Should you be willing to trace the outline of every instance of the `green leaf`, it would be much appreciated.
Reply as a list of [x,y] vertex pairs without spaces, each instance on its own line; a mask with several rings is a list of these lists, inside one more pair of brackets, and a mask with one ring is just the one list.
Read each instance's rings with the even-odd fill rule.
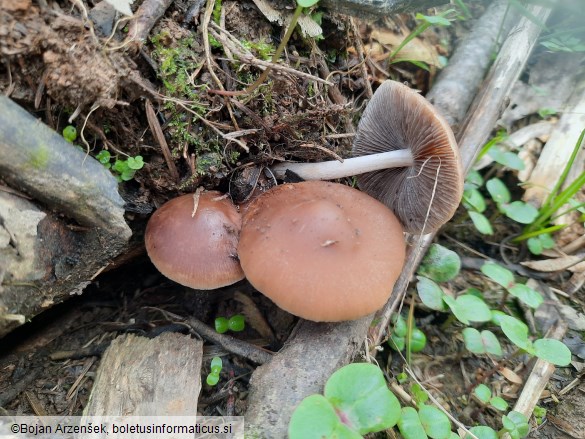
[[216,332],[222,334],[228,331],[229,327],[228,321],[229,320],[224,317],[219,317],[215,319],[214,324]]
[[492,280],[507,289],[512,287],[515,283],[514,282],[514,277],[513,273],[509,270],[495,263],[491,262],[486,262],[481,268],[482,273],[484,274]]
[[441,15],[445,15],[445,13],[435,16],[428,16],[418,13],[417,13],[415,17],[418,21],[419,20],[423,21],[431,25],[445,26],[449,26],[451,24],[449,20],[443,16]]
[[132,180],[135,174],[135,170],[129,169],[124,171],[123,171],[120,176],[122,180],[123,181],[127,181]]
[[222,360],[221,358],[216,356],[212,358],[211,364],[210,366],[212,373],[219,374],[222,368]]
[[474,295],[468,294],[464,294],[456,298],[456,303],[460,314],[465,316],[466,319],[473,322],[486,322],[491,320],[491,310],[482,299]]
[[543,338],[535,341],[533,345],[535,350],[535,355],[542,359],[558,366],[566,366],[570,364],[571,360],[571,353],[568,347],[560,341],[552,339]]
[[537,218],[539,213],[537,209],[530,204],[526,203],[522,201],[514,201],[514,202],[507,204],[502,205],[505,215],[517,222],[524,224],[531,224]]
[[[552,108],[546,108],[546,107],[538,110],[538,115],[542,118],[544,119],[545,118],[552,115],[556,115],[558,113],[557,110],[556,110]],[[541,44],[545,45],[545,42],[541,43]]]
[[219,374],[213,373],[213,372],[209,374],[206,379],[206,383],[210,386],[215,386],[219,381]]
[[418,328],[414,328],[411,335],[409,345],[410,351],[415,353],[423,350],[426,345],[427,340],[426,336],[423,331]]
[[388,340],[388,344],[392,349],[397,351],[400,352],[404,351],[405,347],[405,336],[398,336],[395,334],[391,334]]
[[490,401],[491,397],[491,390],[486,385],[482,384],[479,384],[474,390],[474,395],[481,401],[486,404]]
[[143,157],[139,155],[140,156],[133,157],[129,157],[127,160],[127,164],[130,169],[137,170],[142,169],[143,165],[144,167]]
[[302,7],[305,8],[311,7],[316,4],[317,4],[319,0],[297,0],[297,5]]
[[465,184],[469,186],[469,188],[476,188],[476,189],[482,186],[483,184],[483,178],[479,172],[475,170],[471,170],[468,174],[465,180]]
[[127,161],[117,159],[112,167],[113,170],[121,174],[130,170],[129,165],[128,167]]
[[405,337],[408,331],[408,328],[406,322],[403,317],[399,314],[395,314],[392,318],[392,322],[394,325],[393,330],[393,334],[394,334],[399,337]]
[[477,354],[481,354],[488,353],[497,356],[502,356],[503,353],[499,342],[496,336],[491,331],[485,330],[479,332],[476,328],[464,328],[463,332],[462,332],[466,348],[471,352]]
[[502,417],[502,422],[504,429],[510,433],[512,437],[517,437],[522,438],[526,436],[529,432],[528,419],[521,413],[515,411],[511,411],[506,415]]
[[95,157],[99,162],[105,165],[108,164],[111,158],[111,156],[110,152],[106,150],[103,150],[99,152]]
[[490,194],[493,200],[498,204],[509,203],[511,199],[510,193],[506,186],[500,179],[496,178],[492,178],[486,182],[486,188]]
[[418,281],[416,286],[418,294],[423,304],[432,309],[438,311],[446,311],[447,307],[443,301],[444,293],[440,286],[432,280],[422,276],[417,276]]
[[423,405],[419,410],[419,418],[424,430],[429,437],[435,439],[449,439],[451,432],[451,425],[448,417],[439,409],[433,406]]
[[457,253],[438,244],[432,244],[422,261],[418,271],[418,273],[431,279],[437,282],[444,282],[455,278],[459,272],[461,265],[461,261]]
[[469,210],[468,213],[476,229],[481,233],[487,235],[491,235],[494,233],[491,224],[487,218],[481,213]]
[[235,332],[239,332],[243,330],[245,327],[245,319],[243,315],[237,315],[232,316],[229,320],[228,325],[230,330]]
[[464,206],[468,209],[472,209],[480,213],[485,211],[486,207],[485,199],[478,189],[472,188],[473,189],[468,189],[464,191],[463,196],[463,202]]
[[535,352],[534,351],[532,344],[528,338],[528,327],[522,322],[516,318],[509,316],[501,316],[501,328],[504,333],[515,345],[531,354]]
[[77,139],[77,131],[75,127],[71,125],[69,125],[64,128],[62,132],[63,136],[67,142],[72,143]]
[[411,407],[404,407],[401,411],[401,415],[398,423],[398,427],[400,432],[404,439],[427,439],[428,437],[425,432],[424,428],[421,423],[419,416],[415,409]]
[[515,170],[523,170],[525,166],[523,161],[519,158],[517,154],[503,149],[499,147],[494,146],[488,151],[488,155],[496,162],[503,165]]
[[341,368],[330,377],[325,386],[324,395],[347,422],[355,430],[362,435],[367,433],[379,431],[390,428],[396,424],[400,416],[400,404],[395,396],[388,388],[382,372],[377,366],[367,363],[354,363]]
[[542,244],[543,248],[548,249],[553,249],[556,243],[549,233],[544,233],[538,236]]
[[328,400],[323,395],[312,395],[302,400],[293,413],[289,424],[288,435],[290,439],[319,439],[323,438],[330,439],[362,439],[362,436],[341,422],[334,408]]
[[491,313],[492,315],[491,322],[495,324],[496,325],[501,326],[501,319],[503,316],[507,316],[508,314],[498,310],[492,310]]
[[[477,426],[470,429],[469,431],[479,439],[498,439],[498,435],[497,435],[496,431],[489,427],[485,426]],[[472,439],[472,435],[466,434],[465,439]]]
[[508,404],[503,398],[499,397],[494,397],[490,399],[489,404],[495,409],[500,411],[504,411],[508,409]]
[[415,382],[411,386],[410,390],[417,405],[421,406],[426,403],[429,397],[428,395],[422,388],[419,384]]
[[541,254],[543,250],[543,246],[541,240],[537,237],[532,237],[534,238],[529,238],[527,241],[527,246],[530,252],[535,255],[539,255]]
[[465,311],[463,309],[460,313],[460,310],[455,299],[447,295],[443,295],[443,301],[447,304],[451,311],[455,316],[458,320],[466,325],[468,325],[470,322],[467,320]]
[[543,302],[543,298],[538,292],[524,284],[517,284],[508,289],[511,295],[515,296],[527,305],[535,309],[539,307]]

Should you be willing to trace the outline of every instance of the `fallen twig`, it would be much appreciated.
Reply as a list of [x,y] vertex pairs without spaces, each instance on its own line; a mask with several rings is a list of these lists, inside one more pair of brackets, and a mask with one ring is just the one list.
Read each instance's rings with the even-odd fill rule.
[[146,99],[145,106],[148,123],[153,134],[160,146],[165,160],[170,173],[175,182],[179,181],[180,177],[174,162],[172,158],[171,153],[162,130],[150,101]]

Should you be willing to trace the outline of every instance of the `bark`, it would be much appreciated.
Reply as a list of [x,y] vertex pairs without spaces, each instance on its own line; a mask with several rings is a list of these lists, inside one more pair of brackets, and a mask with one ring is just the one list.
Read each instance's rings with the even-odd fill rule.
[[350,15],[367,18],[379,18],[385,15],[389,15],[403,12],[420,11],[431,7],[443,5],[449,3],[447,0],[321,0],[319,4],[335,11]]

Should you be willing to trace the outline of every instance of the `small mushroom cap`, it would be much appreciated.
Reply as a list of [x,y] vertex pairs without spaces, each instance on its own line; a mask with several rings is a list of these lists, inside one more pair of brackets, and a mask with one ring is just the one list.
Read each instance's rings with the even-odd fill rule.
[[320,181],[306,182],[281,185],[271,189],[253,201],[244,215],[238,251],[242,267],[250,283],[284,310],[308,320],[329,322],[358,319],[381,308],[390,296],[392,288],[402,269],[405,255],[405,244],[401,225],[393,213],[382,204],[366,194],[342,184]]
[[457,145],[452,130],[444,119],[428,101],[405,85],[394,81],[385,81],[377,90],[364,112],[359,124],[353,147],[353,155],[358,156],[410,148],[415,162],[415,166],[381,170],[357,176],[358,185],[364,191],[385,204],[396,214],[407,232],[416,234],[429,233],[438,229],[453,216],[460,202],[463,191],[463,173]]
[[212,191],[200,192],[196,211],[193,215],[196,196],[192,194],[180,196],[167,202],[152,215],[146,227],[145,242],[147,252],[152,262],[163,275],[178,283],[195,289],[208,290],[230,285],[244,278],[237,256],[238,237],[241,227],[241,216],[229,198],[224,197],[220,192]]

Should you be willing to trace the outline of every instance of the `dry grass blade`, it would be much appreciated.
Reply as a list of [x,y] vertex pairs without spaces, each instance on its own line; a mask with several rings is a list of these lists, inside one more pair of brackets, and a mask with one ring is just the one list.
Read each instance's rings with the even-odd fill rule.
[[167,143],[162,130],[150,101],[146,99],[145,105],[146,113],[149,126],[155,138],[159,144],[171,175],[173,179],[177,182],[179,181],[179,174],[173,160]]

